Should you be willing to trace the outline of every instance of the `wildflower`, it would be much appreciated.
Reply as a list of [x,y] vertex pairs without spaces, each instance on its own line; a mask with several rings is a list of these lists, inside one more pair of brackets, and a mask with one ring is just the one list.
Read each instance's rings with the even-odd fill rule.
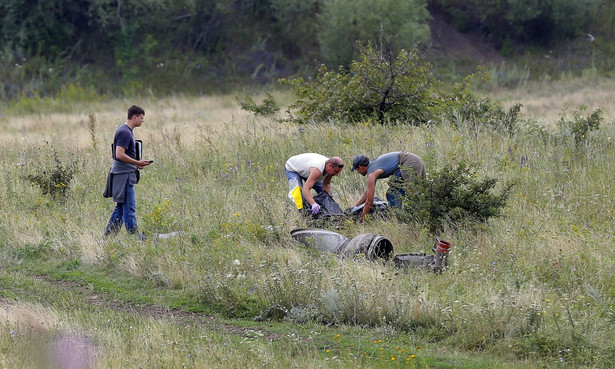
[[374,343],[381,343],[384,341],[380,340],[375,340]]
[[342,335],[340,334],[336,334],[338,335],[334,336],[334,339],[336,339],[340,337]]

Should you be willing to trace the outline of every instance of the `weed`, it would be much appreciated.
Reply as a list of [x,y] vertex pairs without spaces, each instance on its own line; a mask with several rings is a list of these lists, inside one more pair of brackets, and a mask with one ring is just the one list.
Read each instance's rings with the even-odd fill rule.
[[92,146],[95,151],[97,149],[96,128],[96,117],[94,113],[90,112],[88,115],[88,128],[92,142]]
[[251,97],[247,97],[247,101],[243,102],[240,101],[240,105],[243,110],[250,112],[257,116],[269,117],[274,115],[279,112],[280,108],[271,94],[266,90],[266,97],[260,105],[255,103]]
[[601,124],[604,119],[602,109],[596,109],[587,116],[583,116],[583,113],[587,110],[587,106],[581,105],[573,112],[573,120],[571,120],[567,117],[565,112],[561,115],[560,119],[557,123],[564,137],[572,137],[576,146],[578,147],[588,143],[590,133],[599,129]]
[[59,158],[58,153],[54,148],[53,155],[54,166],[50,168],[41,168],[39,173],[29,174],[24,178],[40,188],[43,194],[58,198],[66,197],[69,189],[70,184],[76,171],[77,159],[75,159],[68,164],[64,164]]

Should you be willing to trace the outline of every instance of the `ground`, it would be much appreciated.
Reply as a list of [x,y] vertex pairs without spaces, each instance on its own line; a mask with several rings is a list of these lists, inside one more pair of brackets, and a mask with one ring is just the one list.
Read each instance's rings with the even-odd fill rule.
[[505,60],[494,45],[488,42],[485,36],[477,30],[465,33],[459,31],[451,21],[444,11],[434,6],[430,6],[429,9],[431,16],[429,23],[431,34],[431,41],[427,48],[426,55],[431,60],[444,60],[449,59],[470,64],[478,65],[485,64],[499,64]]

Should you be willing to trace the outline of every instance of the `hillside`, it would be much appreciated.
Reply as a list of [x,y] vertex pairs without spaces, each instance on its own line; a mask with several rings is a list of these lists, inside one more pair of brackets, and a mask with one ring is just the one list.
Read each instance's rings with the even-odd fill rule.
[[427,49],[426,56],[432,60],[452,60],[477,65],[503,62],[505,59],[499,52],[494,45],[489,42],[479,31],[467,32],[460,32],[450,20],[449,16],[440,8],[432,4],[428,7],[431,17],[429,24],[431,35],[431,43]]

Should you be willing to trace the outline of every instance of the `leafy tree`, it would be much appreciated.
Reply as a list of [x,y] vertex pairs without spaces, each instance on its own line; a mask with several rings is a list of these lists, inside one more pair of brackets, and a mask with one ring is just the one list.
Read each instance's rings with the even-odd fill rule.
[[429,14],[426,8],[426,0],[329,0],[324,2],[322,11],[319,15],[320,29],[317,35],[322,59],[326,64],[335,68],[341,65],[346,66],[358,58],[360,52],[355,46],[357,41],[364,43],[377,40],[382,27],[388,35],[394,36],[395,41],[391,46],[395,53],[402,49],[411,50],[417,42],[427,40],[429,36],[429,28],[427,24]]
[[403,121],[418,124],[426,121],[431,115],[432,106],[437,105],[433,92],[438,83],[430,73],[431,65],[420,58],[416,51],[401,50],[397,56],[393,55],[391,50],[385,46],[385,50],[377,50],[370,44],[362,48],[360,60],[353,62],[347,70],[340,68],[338,72],[331,71],[322,65],[314,82],[306,81],[302,78],[282,81],[291,85],[299,100],[291,106],[297,116],[293,118],[300,123],[312,120],[334,120],[356,122],[372,119],[383,123],[391,121]]
[[341,68],[335,72],[322,65],[314,81],[307,81],[302,78],[282,82],[290,84],[298,99],[290,108],[295,115],[290,118],[298,122],[335,120],[345,122],[377,121],[383,124],[391,122],[401,122],[417,125],[424,124],[431,120],[444,118],[458,122],[472,124],[473,128],[484,127],[510,133],[515,133],[520,116],[521,104],[516,104],[506,112],[499,102],[477,96],[473,89],[475,77],[487,78],[482,72],[467,77],[447,90],[431,73],[432,66],[419,56],[416,50],[410,51],[401,50],[398,55],[393,54],[383,36],[382,43],[378,50],[370,44],[361,48],[361,58],[350,65],[349,69]]

